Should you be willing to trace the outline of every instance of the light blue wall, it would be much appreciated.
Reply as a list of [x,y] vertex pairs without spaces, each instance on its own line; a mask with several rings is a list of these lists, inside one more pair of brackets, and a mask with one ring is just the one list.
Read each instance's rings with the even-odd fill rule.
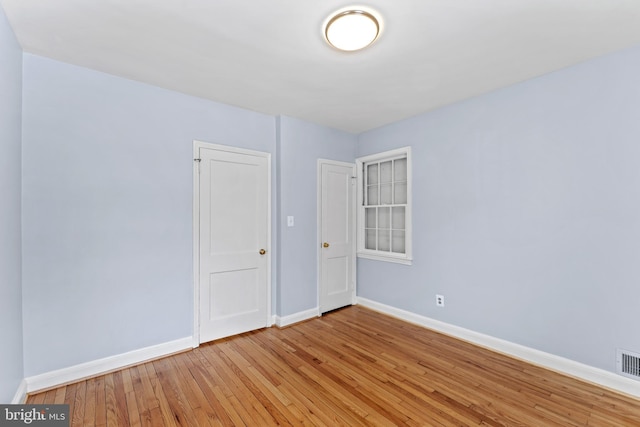
[[22,303],[21,290],[21,271],[22,257],[21,234],[21,128],[22,52],[7,21],[1,6],[0,9],[0,234],[0,403],[10,403],[14,396],[23,377]]
[[[24,55],[22,183],[24,374],[29,376],[189,336],[192,332],[192,139],[270,152],[273,156],[273,273],[275,313],[286,316],[317,307],[317,158],[352,162],[355,157],[411,144],[414,156],[414,266],[359,260],[358,295],[612,371],[617,346],[640,352],[640,337],[633,328],[640,295],[640,180],[638,132],[640,128],[640,49],[632,49],[357,136],[287,117],[276,118],[199,99],[31,55]],[[6,379],[2,370],[0,392],[12,396],[22,375],[20,323],[20,236],[20,51],[5,21],[0,21],[1,90],[0,161],[14,160],[0,170],[3,239],[0,244],[1,289],[17,301],[17,308],[0,300],[1,315],[14,325],[0,337],[16,344],[16,350],[0,353],[16,371]],[[435,309],[434,293],[445,294],[447,307]],[[286,227],[286,216],[295,216],[295,228]]]
[[[410,267],[365,260],[358,261],[358,294],[363,297],[614,372],[616,347],[640,352],[640,335],[637,329],[640,294],[640,47],[608,56],[433,112],[362,134],[358,146],[359,156],[408,145],[413,147],[414,192],[414,264]],[[436,293],[445,295],[446,306],[438,309],[433,301]]]
[[[277,291],[277,311],[282,316],[290,315],[317,307],[317,261],[318,257],[317,226],[317,160],[321,158],[340,161],[353,162],[355,158],[357,136],[285,116],[277,117],[277,134],[279,174],[277,178],[280,192],[278,196],[279,236],[280,242],[277,273],[279,284]],[[287,227],[287,216],[294,216],[295,227]]]
[[275,121],[273,117],[223,105],[28,54],[24,56],[23,211],[23,264],[25,375],[29,376],[189,336],[193,327],[192,218],[192,143],[194,139],[268,152],[275,156]]

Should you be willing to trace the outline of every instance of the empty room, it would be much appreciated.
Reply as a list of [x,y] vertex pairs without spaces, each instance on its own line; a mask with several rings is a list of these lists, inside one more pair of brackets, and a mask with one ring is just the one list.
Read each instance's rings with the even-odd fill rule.
[[0,387],[0,424],[59,408],[68,426],[402,425],[451,426],[640,426],[640,2],[633,0],[419,0],[344,2],[181,0],[0,0]]

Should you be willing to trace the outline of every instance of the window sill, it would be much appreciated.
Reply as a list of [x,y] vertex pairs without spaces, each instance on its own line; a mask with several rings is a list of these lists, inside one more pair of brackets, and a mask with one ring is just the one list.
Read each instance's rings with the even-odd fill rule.
[[361,252],[357,252],[357,257],[359,258],[395,263],[405,265],[412,265],[412,259],[405,257],[386,256],[384,255],[374,254]]

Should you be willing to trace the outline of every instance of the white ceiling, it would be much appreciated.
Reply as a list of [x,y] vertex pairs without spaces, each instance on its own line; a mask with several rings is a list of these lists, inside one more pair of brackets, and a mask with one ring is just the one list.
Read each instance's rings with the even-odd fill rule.
[[385,21],[382,35],[371,48],[355,53],[343,53],[330,48],[323,39],[321,25],[331,12],[350,4],[341,0],[0,0],[24,51],[216,101],[273,115],[284,114],[354,133],[358,133],[584,61],[592,57],[640,44],[640,0],[369,0],[357,3],[379,11]]

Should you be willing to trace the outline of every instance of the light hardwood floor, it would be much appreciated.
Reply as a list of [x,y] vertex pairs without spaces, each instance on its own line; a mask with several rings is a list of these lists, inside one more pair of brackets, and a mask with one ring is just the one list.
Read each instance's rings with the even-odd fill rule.
[[203,345],[197,349],[30,396],[27,403],[69,403],[73,426],[243,426],[298,425],[329,426],[392,426],[396,425],[429,426],[640,426],[640,401],[534,366],[354,305],[284,329],[270,328]]

